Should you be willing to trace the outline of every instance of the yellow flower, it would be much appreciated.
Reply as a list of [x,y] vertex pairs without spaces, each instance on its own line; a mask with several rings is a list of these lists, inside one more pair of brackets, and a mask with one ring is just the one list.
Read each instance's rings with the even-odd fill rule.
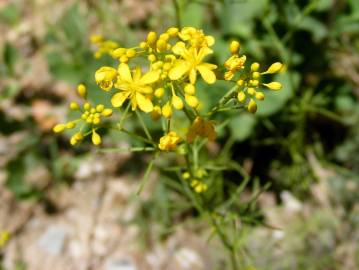
[[199,180],[195,179],[194,178],[191,182],[191,186],[195,191],[197,193],[201,193],[207,190],[208,188],[208,186],[206,184]]
[[104,40],[103,36],[99,35],[92,35],[90,38],[91,43],[95,44],[97,48],[96,52],[94,53],[94,57],[97,58],[97,59],[102,57],[102,55],[107,54],[111,55],[114,50],[119,47],[118,43],[115,42],[110,40]]
[[207,138],[212,141],[216,139],[216,134],[213,121],[207,121],[200,117],[196,117],[196,118],[192,124],[187,135],[187,139],[189,143],[192,143],[197,136]]
[[102,35],[100,35],[94,34],[90,36],[90,42],[94,44],[96,44],[104,41],[104,39]]
[[252,113],[255,113],[257,110],[257,106],[256,102],[252,99],[250,99],[248,106],[248,111]]
[[0,248],[4,247],[9,240],[10,238],[10,233],[7,231],[0,231]]
[[246,61],[246,56],[244,55],[240,57],[237,55],[232,55],[229,59],[228,58],[224,64],[225,68],[233,73],[234,72],[243,68]]
[[79,84],[77,88],[77,91],[80,96],[84,98],[86,98],[87,92],[86,86],[83,84]]
[[267,84],[262,84],[267,87],[271,90],[275,90],[276,91],[281,89],[282,87],[281,83],[277,82],[271,82]]
[[98,145],[101,144],[101,140],[102,142],[100,135],[97,133],[96,132],[94,128],[92,131],[92,141],[94,145]]
[[283,64],[279,62],[276,62],[274,63],[264,72],[261,74],[273,74],[278,72],[282,69],[283,65]]
[[188,41],[192,47],[200,48],[201,47],[208,47],[212,46],[215,42],[215,39],[211,36],[206,36],[203,32],[203,30],[197,29],[193,27],[184,27],[178,34],[179,37],[184,41]]
[[177,145],[181,142],[181,138],[173,131],[170,131],[169,133],[160,138],[159,147],[160,150],[165,151],[170,151],[176,149]]
[[233,55],[238,53],[240,48],[240,43],[237,41],[235,40],[230,43],[230,49],[232,55],[233,53]]
[[117,70],[111,67],[108,67],[104,66],[97,70],[95,74],[95,78],[96,82],[103,90],[107,91],[111,90],[111,89],[113,85],[113,80],[116,78],[117,74]]
[[137,106],[143,111],[146,112],[150,112],[153,110],[153,106],[152,102],[146,95],[152,94],[153,90],[150,84],[155,82],[159,79],[160,71],[150,71],[142,76],[141,69],[136,67],[132,75],[128,65],[124,63],[119,64],[118,72],[119,76],[115,85],[115,87],[121,91],[113,95],[111,99],[111,102],[114,107],[121,107],[126,99],[131,99],[132,110],[136,110]]
[[218,67],[216,65],[208,63],[203,63],[203,59],[208,55],[213,53],[213,51],[207,47],[203,47],[199,49],[192,47],[188,49],[184,46],[186,45],[182,42],[178,42],[172,49],[175,54],[180,56],[184,59],[179,59],[175,61],[173,66],[169,73],[169,78],[172,80],[176,80],[180,79],[183,75],[188,75],[191,84],[195,84],[197,76],[197,71],[201,74],[202,78],[209,84],[213,84],[216,80],[216,74],[212,71]]

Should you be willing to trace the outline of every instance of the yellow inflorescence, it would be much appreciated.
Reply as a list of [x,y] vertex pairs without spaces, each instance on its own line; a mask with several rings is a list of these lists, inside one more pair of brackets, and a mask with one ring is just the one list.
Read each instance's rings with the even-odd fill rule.
[[10,234],[9,232],[4,230],[0,230],[0,249],[6,245],[10,238]]
[[[58,133],[62,132],[66,129],[73,129],[81,125],[80,130],[73,135],[70,140],[71,145],[74,145],[81,141],[88,135],[92,134],[92,141],[94,145],[99,145],[101,142],[101,137],[96,131],[101,123],[103,117],[107,117],[111,116],[113,111],[109,108],[105,108],[104,104],[99,104],[93,107],[86,99],[87,92],[86,87],[81,83],[77,88],[79,95],[83,97],[87,101],[81,106],[75,102],[70,102],[70,108],[71,110],[80,112],[81,114],[79,118],[63,124],[58,124],[53,128],[53,132]],[[90,131],[84,132],[82,131],[86,126],[90,128]]]
[[[260,72],[260,64],[255,62],[248,65],[246,55],[240,54],[241,46],[239,42],[235,40],[231,41],[229,45],[230,56],[224,63],[224,72],[207,59],[213,54],[212,46],[216,43],[214,37],[205,34],[203,30],[192,27],[185,27],[181,29],[172,26],[163,33],[149,32],[145,39],[136,46],[129,48],[120,47],[116,42],[106,40],[101,36],[97,35],[91,36],[91,42],[97,46],[95,57],[99,58],[104,54],[110,55],[116,62],[115,66],[102,66],[95,72],[94,79],[100,89],[109,93],[109,100],[114,108],[121,108],[125,104],[133,110],[139,110],[149,114],[154,121],[163,119],[165,123],[170,123],[177,111],[184,111],[191,121],[187,136],[187,142],[191,144],[198,136],[210,140],[216,140],[215,122],[209,119],[210,113],[205,117],[200,115],[199,111],[205,101],[198,98],[196,84],[200,80],[207,84],[214,84],[217,79],[225,79],[232,89],[230,98],[254,114],[257,109],[257,101],[266,98],[262,88],[277,91],[283,86],[278,82],[262,82],[261,78],[265,75],[281,72],[283,66],[280,62],[273,63],[266,71]],[[81,127],[70,139],[71,144],[75,144],[91,134],[93,144],[97,145],[101,143],[101,137],[97,131],[102,122],[102,118],[111,115],[112,109],[106,108],[101,104],[93,106],[88,101],[81,106],[75,102],[70,103],[71,110],[81,111],[81,117],[77,119],[64,124],[59,124],[54,127],[54,132],[61,132],[67,129],[74,129],[82,123]],[[158,149],[164,151],[175,150],[180,143],[185,142],[171,129],[169,124],[165,135],[159,139]],[[78,94],[86,100],[87,96],[86,87],[81,83],[77,89]],[[205,186],[199,183],[200,179],[196,178],[192,185],[199,192],[205,190]],[[215,113],[224,108],[216,108]],[[140,67],[138,63],[146,63]]]
[[119,47],[118,43],[115,42],[110,40],[106,40],[100,35],[92,35],[90,38],[90,42],[95,45],[97,50],[96,51],[93,56],[97,59],[101,58],[102,56],[106,54],[111,55],[114,50]]
[[174,150],[178,147],[176,146],[181,142],[181,138],[173,131],[172,131],[160,138],[159,147],[160,150],[165,151],[169,151]]
[[267,70],[263,72],[259,72],[260,64],[256,62],[252,63],[246,73],[246,55],[239,55],[240,45],[238,41],[232,41],[230,45],[230,51],[232,55],[228,58],[224,64],[225,69],[227,70],[224,75],[224,79],[228,81],[234,80],[238,87],[237,95],[237,99],[239,103],[245,103],[247,108],[249,112],[254,113],[257,111],[257,105],[256,100],[264,100],[265,96],[263,92],[257,91],[264,86],[272,90],[279,90],[283,87],[279,82],[261,83],[261,77],[262,75],[278,73],[282,70],[283,65],[278,62],[272,64]]
[[207,175],[207,171],[201,168],[198,168],[191,176],[191,173],[187,171],[186,170],[183,174],[182,172],[182,178],[187,181],[189,181],[190,185],[196,193],[201,193],[205,192],[208,188],[208,185],[204,182]]

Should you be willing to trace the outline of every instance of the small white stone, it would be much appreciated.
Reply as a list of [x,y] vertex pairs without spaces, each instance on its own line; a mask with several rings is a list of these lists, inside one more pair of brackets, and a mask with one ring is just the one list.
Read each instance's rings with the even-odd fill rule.
[[181,248],[180,250],[176,252],[175,256],[176,260],[180,266],[184,269],[194,269],[192,268],[199,269],[197,268],[202,269],[203,267],[203,263],[199,255],[194,250],[187,248]]
[[67,229],[62,226],[55,225],[48,227],[48,229],[42,235],[38,241],[37,243],[39,247],[48,253],[52,255],[59,255],[62,251],[63,249],[66,236],[68,233]]
[[137,268],[130,260],[126,259],[121,259],[117,258],[117,259],[108,260],[106,263],[105,268],[105,270],[137,270]]
[[294,212],[298,212],[302,210],[303,206],[301,202],[296,198],[288,191],[283,191],[280,195],[285,207],[289,210],[293,211]]

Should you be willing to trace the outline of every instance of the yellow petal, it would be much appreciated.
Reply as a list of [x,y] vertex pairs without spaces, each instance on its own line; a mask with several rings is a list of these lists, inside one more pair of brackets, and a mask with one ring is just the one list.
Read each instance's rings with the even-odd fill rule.
[[198,106],[199,102],[197,98],[197,97],[190,95],[185,95],[185,98],[186,102],[190,107],[195,108]]
[[172,50],[175,54],[180,55],[185,51],[185,44],[182,42],[177,42],[172,48]]
[[179,110],[183,109],[183,102],[181,98],[175,95],[173,95],[172,98],[172,104],[175,109]]
[[282,87],[281,83],[277,82],[271,82],[267,84],[262,84],[267,87],[271,90],[280,90]]
[[152,71],[148,72],[141,78],[139,82],[142,84],[150,84],[155,82],[159,79],[160,73],[160,71],[158,70],[154,71]]
[[192,68],[190,71],[189,77],[190,81],[191,84],[195,84],[197,76],[197,73],[195,68]]
[[137,103],[141,110],[147,113],[152,111],[153,109],[153,105],[151,100],[145,97],[141,94],[140,93],[136,93],[136,99]]
[[215,73],[211,70],[212,66],[213,65],[202,64],[197,66],[197,69],[200,73],[203,79],[209,84],[211,84],[215,83],[216,79],[216,77]]
[[239,102],[243,102],[246,98],[246,96],[244,92],[243,91],[239,91],[241,92],[238,92],[237,98]]
[[139,81],[141,79],[141,75],[142,75],[141,69],[140,67],[136,67],[133,72],[133,81]]
[[213,53],[213,50],[207,47],[203,47],[199,50],[198,55],[198,61],[202,61],[202,59],[208,55]]
[[250,99],[250,101],[248,105],[248,111],[252,113],[255,113],[257,110],[257,106],[256,102],[252,99]]
[[169,78],[172,80],[177,80],[182,77],[185,73],[189,71],[189,67],[186,63],[185,61],[181,60],[177,60],[174,65],[174,66],[169,72]]
[[264,73],[261,74],[271,74],[279,72],[282,68],[283,67],[282,63],[278,62],[273,63]]
[[53,131],[56,133],[61,133],[59,132],[65,131],[63,130],[67,127],[66,126],[65,124],[57,124],[57,125],[53,127]]
[[125,100],[129,97],[130,93],[129,91],[124,91],[126,92],[119,92],[113,95],[111,99],[111,104],[115,107],[121,107]]
[[205,38],[208,46],[213,46],[215,42],[215,38],[212,36],[206,36]]
[[130,70],[128,65],[124,63],[121,63],[118,68],[118,72],[120,76],[121,80],[127,81],[128,82],[132,82],[132,78]]
[[172,114],[172,110],[171,106],[169,102],[167,102],[162,108],[162,115],[167,118],[171,118]]
[[92,141],[94,145],[98,145],[101,144],[101,138],[99,134],[94,131],[96,130],[93,130],[92,135]]

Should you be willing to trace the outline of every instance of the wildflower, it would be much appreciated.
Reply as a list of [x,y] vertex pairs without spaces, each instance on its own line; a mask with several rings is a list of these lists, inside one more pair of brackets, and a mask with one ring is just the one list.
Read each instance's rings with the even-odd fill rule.
[[252,63],[250,68],[252,69],[250,70],[255,72],[258,71],[258,70],[260,66],[260,64],[256,62],[255,62],[253,63]]
[[196,118],[192,124],[187,135],[187,139],[189,143],[192,143],[197,136],[207,138],[212,141],[216,139],[216,134],[213,121],[207,121],[200,117],[196,117]]
[[191,175],[190,174],[187,170],[186,173],[185,171],[182,175],[182,178],[186,180],[190,178]]
[[170,36],[174,37],[178,34],[179,30],[179,29],[175,27],[172,27],[168,29],[167,32]]
[[157,34],[154,32],[152,31],[148,33],[147,38],[147,43],[150,45],[156,44],[155,43],[157,39]]
[[206,36],[203,32],[203,30],[197,29],[193,27],[184,27],[178,34],[179,37],[184,41],[188,41],[192,47],[197,48],[205,47],[209,47],[213,45],[215,42],[214,38],[211,36]]
[[101,138],[99,134],[94,130],[96,129],[92,129],[92,141],[94,145],[98,145],[101,144]]
[[111,90],[111,89],[113,85],[113,80],[116,78],[117,74],[117,70],[111,67],[108,67],[104,66],[97,70],[95,74],[95,78],[96,82],[103,90],[107,91]]
[[170,102],[167,102],[162,108],[162,115],[167,118],[171,118],[172,116],[172,108]]
[[199,104],[199,102],[196,96],[189,95],[185,94],[185,100],[188,105],[193,108],[197,108]]
[[232,55],[229,59],[228,58],[224,64],[225,68],[228,70],[225,74],[225,80],[231,80],[235,74],[235,72],[240,70],[244,68],[244,65],[246,61],[246,56],[244,55],[240,57],[237,55]]
[[251,98],[248,105],[248,111],[252,113],[255,113],[257,110],[257,105],[255,101]]
[[9,240],[10,238],[10,233],[7,231],[1,230],[0,233],[0,248],[4,247]]
[[[72,110],[81,112],[81,116],[79,118],[63,124],[58,124],[53,127],[53,131],[56,133],[60,133],[67,129],[73,129],[81,123],[83,124],[80,130],[73,135],[70,140],[71,145],[74,145],[83,140],[85,136],[81,131],[85,125],[90,125],[92,137],[92,141],[94,145],[99,145],[101,142],[101,137],[96,131],[101,123],[103,117],[108,117],[112,115],[112,109],[106,108],[103,104],[99,104],[93,107],[89,102],[84,103],[81,108],[80,105],[75,102],[71,102],[70,107]],[[83,93],[86,93],[86,87],[83,85],[79,85],[77,90],[83,97]],[[87,132],[86,135],[90,135]]]
[[87,90],[84,84],[79,84],[77,88],[77,91],[80,96],[84,98],[86,98],[87,92]]
[[233,40],[230,44],[230,52],[234,55],[238,53],[240,48],[240,44],[239,42],[234,40],[234,42]]
[[211,49],[207,47],[202,47],[199,49],[192,47],[188,49],[184,46],[186,45],[182,42],[178,42],[172,49],[175,54],[181,56],[182,58],[175,61],[174,65],[169,72],[169,78],[172,80],[178,80],[183,76],[188,74],[191,85],[192,84],[196,83],[197,71],[201,74],[202,78],[209,84],[213,84],[216,80],[216,74],[212,71],[218,67],[216,65],[208,63],[203,63],[203,59],[208,55],[214,53]]
[[90,38],[90,42],[93,44],[95,44],[97,48],[95,54],[94,52],[94,57],[97,59],[101,58],[104,54],[108,54],[111,55],[114,50],[119,46],[117,42],[110,40],[105,40],[103,36],[99,35],[92,35]]
[[267,87],[271,90],[275,90],[276,91],[281,89],[282,87],[281,83],[277,82],[271,82],[267,84],[264,83],[263,85]]
[[181,142],[181,138],[173,131],[170,131],[169,133],[160,138],[159,147],[160,150],[165,151],[171,151],[177,148],[177,145]]
[[94,34],[90,36],[90,42],[94,44],[96,44],[100,43],[104,41],[104,39],[102,35],[98,35]]
[[283,65],[283,64],[279,62],[275,62],[277,63],[274,63],[264,72],[261,74],[271,74],[279,72],[282,69]]
[[123,63],[119,64],[118,72],[119,76],[115,85],[115,88],[122,90],[111,97],[111,102],[114,107],[121,107],[126,99],[131,99],[132,110],[136,110],[137,106],[143,111],[146,112],[150,112],[153,110],[153,106],[152,102],[146,95],[152,94],[153,90],[150,84],[156,82],[159,78],[159,71],[150,71],[142,76],[140,68],[136,68],[132,75],[128,65]]
[[205,192],[208,188],[208,186],[204,183],[201,181],[197,179],[193,179],[191,182],[191,186],[195,191],[196,193],[200,193]]

